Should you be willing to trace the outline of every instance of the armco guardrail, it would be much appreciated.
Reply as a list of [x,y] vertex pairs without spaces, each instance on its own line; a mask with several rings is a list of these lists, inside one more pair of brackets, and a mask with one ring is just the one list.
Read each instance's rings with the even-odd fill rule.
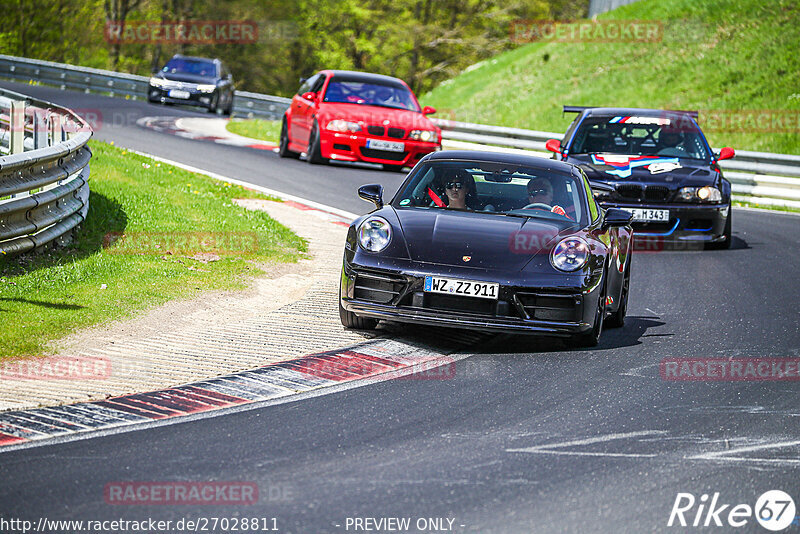
[[[800,208],[800,156],[740,150],[736,152],[736,159],[720,162],[726,177],[732,184],[734,199],[767,205],[784,206]],[[543,152],[547,154],[545,144],[548,139],[561,139],[564,134],[513,128],[502,127],[435,119],[434,120],[442,129],[444,139],[479,145],[491,145]]]
[[89,161],[92,154],[86,145],[92,133],[88,124],[70,110],[17,93],[0,89],[0,255],[6,257],[30,251],[51,243],[67,243],[72,235],[72,230],[85,220],[89,205]]
[[[735,199],[770,205],[787,206],[800,208],[800,156],[746,151],[737,151],[736,158],[722,162],[725,175],[732,183]],[[147,77],[4,55],[0,55],[0,77],[26,81],[34,81],[87,92],[96,92],[146,99]],[[552,138],[560,139],[564,134],[433,119],[442,127],[444,140],[481,145],[489,145],[544,152],[546,140]],[[236,91],[234,102],[234,113],[273,119],[279,119],[290,104],[290,99],[274,96],[241,91]]]
[[[148,77],[110,71],[5,55],[0,55],[0,77],[22,81],[34,81],[67,89],[79,90],[89,93],[97,93],[147,99]],[[279,119],[292,101],[286,98],[236,90],[233,109],[234,113],[273,119]]]

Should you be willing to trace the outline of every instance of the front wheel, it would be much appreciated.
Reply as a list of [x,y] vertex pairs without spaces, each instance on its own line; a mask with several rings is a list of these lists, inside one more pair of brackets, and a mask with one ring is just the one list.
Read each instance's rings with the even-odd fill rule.
[[211,113],[216,114],[217,112],[218,105],[219,101],[219,94],[215,92],[212,96],[208,108],[208,112]]
[[322,157],[321,152],[320,134],[319,132],[317,123],[315,122],[311,132],[307,155],[307,161],[312,164],[322,164],[327,161]]
[[376,328],[378,320],[370,318],[360,317],[353,313],[344,309],[340,300],[339,305],[339,312],[341,323],[345,328],[365,330],[371,330]]
[[729,210],[723,235],[724,239],[722,241],[715,243],[709,243],[706,247],[707,249],[718,250],[728,249],[731,247],[732,237],[732,208],[729,208]]
[[581,334],[573,338],[573,345],[577,347],[586,348],[595,347],[599,342],[602,332],[606,311],[606,286],[605,279],[606,275],[604,272],[604,280],[602,285],[602,289],[598,298],[598,304],[592,329],[589,332]]
[[282,123],[279,144],[279,148],[278,152],[280,157],[285,158],[291,158],[295,159],[299,158],[300,154],[290,150],[289,147],[288,128],[287,121],[284,117]]
[[630,264],[631,258],[629,251],[628,263],[625,269],[621,294],[620,301],[617,311],[611,314],[605,321],[606,326],[613,328],[618,328],[624,326],[625,316],[626,318],[630,281]]

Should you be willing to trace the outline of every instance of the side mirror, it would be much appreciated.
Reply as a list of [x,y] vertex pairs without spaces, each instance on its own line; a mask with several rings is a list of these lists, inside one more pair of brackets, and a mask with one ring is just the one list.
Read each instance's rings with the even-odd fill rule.
[[633,215],[630,211],[618,208],[608,208],[605,213],[605,217],[603,223],[603,229],[614,227],[620,227],[628,225],[631,222]]
[[430,106],[425,106],[422,111],[423,115],[427,115],[434,114],[436,113],[436,109]]
[[306,77],[300,77],[299,79],[299,83],[301,83],[301,84],[305,82],[308,78]]
[[303,99],[314,101],[316,98],[316,93],[310,91],[301,95]]
[[382,195],[383,191],[383,187],[379,184],[362,185],[358,190],[358,196],[364,200],[374,203],[378,209],[383,207]]
[[717,161],[719,161],[733,158],[735,156],[735,152],[733,148],[729,147],[725,147],[723,148],[722,148],[718,157],[717,156]]
[[555,139],[549,139],[545,145],[546,149],[557,154],[561,154],[561,144],[559,140]]

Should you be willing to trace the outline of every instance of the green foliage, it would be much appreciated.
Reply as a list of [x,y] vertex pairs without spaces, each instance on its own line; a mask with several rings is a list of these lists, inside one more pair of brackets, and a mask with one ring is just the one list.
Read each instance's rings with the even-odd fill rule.
[[776,152],[800,153],[800,135],[796,126],[800,120],[800,56],[796,53],[800,39],[800,5],[794,0],[705,0],[642,0],[602,15],[600,19],[653,20],[663,23],[663,41],[651,43],[532,43],[472,66],[450,81],[444,82],[422,98],[423,103],[439,108],[442,116],[463,121],[563,132],[573,117],[563,117],[560,107],[565,104],[700,110],[700,124],[711,116],[708,111],[722,111],[729,117],[751,110],[772,110],[795,128],[793,133],[752,131],[747,127],[707,129],[707,137],[712,145]]
[[[238,289],[244,287],[249,276],[260,274],[259,265],[296,260],[307,247],[304,241],[263,212],[246,210],[232,203],[235,198],[265,198],[258,193],[156,162],[103,143],[92,142],[90,211],[73,245],[65,249],[0,261],[0,344],[5,349],[0,359],[41,353],[48,350],[49,343],[76,329],[123,317],[176,298],[190,298],[207,289]],[[180,250],[180,239],[196,244],[204,231],[221,238],[245,236],[231,247],[215,245],[191,245]],[[125,250],[119,242],[110,245],[110,236],[125,234],[128,239],[143,235]],[[216,258],[198,255],[197,250],[219,251]],[[153,242],[174,243],[176,247],[154,249]]]
[[[4,53],[147,75],[175,53],[219,57],[230,65],[240,89],[288,96],[298,87],[298,78],[323,68],[366,70],[396,76],[405,80],[416,90],[428,90],[476,62],[513,47],[508,38],[510,22],[519,19],[540,19],[554,16],[572,18],[585,14],[585,2],[577,0],[316,0],[212,0],[205,2],[186,0],[9,0],[15,3],[10,14],[0,18],[0,50]],[[105,41],[104,29],[107,21],[119,23],[125,21],[253,20],[259,24],[259,40],[253,44],[183,45],[174,43],[113,45]]]

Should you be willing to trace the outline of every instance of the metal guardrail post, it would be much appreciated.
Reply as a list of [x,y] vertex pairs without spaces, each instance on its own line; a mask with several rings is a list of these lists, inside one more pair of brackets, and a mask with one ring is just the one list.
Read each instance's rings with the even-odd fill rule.
[[34,149],[39,149],[48,146],[47,125],[47,112],[43,110],[34,109],[32,114],[33,124],[33,137]]
[[18,154],[24,152],[25,102],[12,100],[10,107],[10,117],[9,121],[10,137],[10,145],[9,143],[10,154]]

